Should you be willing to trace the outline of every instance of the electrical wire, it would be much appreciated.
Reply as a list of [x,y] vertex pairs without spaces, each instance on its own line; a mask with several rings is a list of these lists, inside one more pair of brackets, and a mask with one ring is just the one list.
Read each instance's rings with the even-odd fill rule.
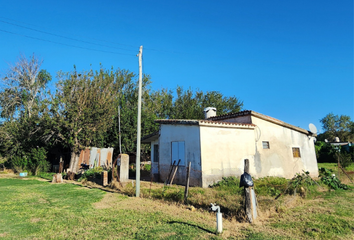
[[11,32],[6,30],[0,29],[0,31],[7,33],[8,33],[25,37],[37,40],[53,43],[66,46],[82,49],[93,51],[108,53],[120,55],[133,56],[135,55],[133,54],[122,53],[109,51],[95,49],[91,48],[83,47],[69,44],[63,43],[58,42],[44,39],[30,36],[22,34]]
[[15,26],[26,29],[33,31],[39,32],[42,33],[49,35],[58,37],[66,39],[80,42],[85,43],[91,44],[94,45],[106,47],[118,49],[120,50],[133,51],[133,50],[121,48],[114,47],[102,44],[95,43],[78,39],[64,36],[57,34],[52,33],[40,30],[28,27],[13,23],[8,22],[6,21],[0,20],[0,22]]
[[[90,44],[112,48],[119,49],[119,50],[132,51],[136,52],[136,46],[109,41],[105,40],[87,37],[86,38],[101,42],[105,42],[110,44],[126,46],[132,49],[114,47],[110,45],[107,45],[95,43],[70,37],[68,37],[61,35],[41,30],[36,29],[29,27],[23,26],[23,24],[26,24],[31,26],[43,28],[43,27],[14,20],[9,18],[3,17],[0,16],[0,19],[5,19],[9,21],[0,20],[0,22],[26,29],[46,34],[71,40]],[[167,53],[180,54],[184,54],[178,52],[165,50],[149,48],[144,48],[145,50],[152,51]],[[7,21],[18,22],[16,23],[21,23],[22,25],[14,23],[9,22]]]

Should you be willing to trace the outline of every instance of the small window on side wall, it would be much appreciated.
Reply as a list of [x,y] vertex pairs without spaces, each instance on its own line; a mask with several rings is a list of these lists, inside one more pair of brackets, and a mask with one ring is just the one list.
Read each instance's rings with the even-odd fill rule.
[[300,148],[295,147],[293,148],[292,149],[294,159],[295,158],[300,158],[301,157],[300,152]]
[[270,149],[269,141],[262,141],[263,150],[264,149]]

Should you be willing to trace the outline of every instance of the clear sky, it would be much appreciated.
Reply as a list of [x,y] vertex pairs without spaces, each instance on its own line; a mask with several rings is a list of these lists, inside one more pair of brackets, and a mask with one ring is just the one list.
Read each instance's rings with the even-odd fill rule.
[[4,72],[10,63],[15,63],[21,53],[27,56],[34,53],[44,60],[42,67],[48,71],[55,77],[58,71],[72,71],[74,63],[78,70],[98,69],[100,62],[106,69],[111,67],[125,69],[138,73],[138,49],[143,44],[143,72],[151,76],[153,89],[169,88],[174,89],[179,85],[185,88],[199,89],[205,91],[219,91],[225,96],[235,96],[244,102],[244,110],[252,110],[303,128],[308,129],[308,123],[314,123],[321,131],[320,119],[332,112],[339,115],[349,115],[354,121],[353,52],[353,0],[332,1],[326,0],[297,1],[231,0],[161,0],[137,1],[109,0],[101,1],[87,0],[83,1],[14,0],[8,1],[0,0],[0,71]]

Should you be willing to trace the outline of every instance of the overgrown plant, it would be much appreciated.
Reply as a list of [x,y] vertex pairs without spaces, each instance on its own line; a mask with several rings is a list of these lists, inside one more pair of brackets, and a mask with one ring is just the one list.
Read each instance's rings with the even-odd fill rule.
[[39,172],[46,172],[48,171],[50,167],[50,163],[46,160],[47,151],[42,147],[36,147],[38,148],[33,148],[30,153],[29,156],[28,166],[33,175],[38,175]]
[[332,170],[324,168],[320,167],[322,168],[319,168],[319,176],[321,181],[332,189],[336,190],[341,189],[342,189],[346,190],[350,188],[346,185],[341,183],[341,181],[334,175]]
[[89,169],[82,174],[78,181],[83,181],[81,180],[87,179],[85,180],[92,178],[101,179],[102,171],[103,171],[105,170],[101,167],[97,167]]

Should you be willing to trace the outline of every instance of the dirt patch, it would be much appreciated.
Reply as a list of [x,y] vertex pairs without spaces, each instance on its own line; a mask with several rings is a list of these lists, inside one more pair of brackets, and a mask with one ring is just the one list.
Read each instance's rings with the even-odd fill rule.
[[106,193],[101,201],[94,203],[94,207],[97,209],[105,209],[113,207],[117,205],[122,199],[118,199],[119,195],[118,195],[115,193]]
[[32,223],[36,223],[40,221],[42,219],[38,218],[31,218],[30,221]]
[[0,237],[5,237],[9,234],[6,232],[2,233],[0,233]]
[[0,178],[14,178],[19,176],[15,174],[10,172],[3,172],[0,174]]

